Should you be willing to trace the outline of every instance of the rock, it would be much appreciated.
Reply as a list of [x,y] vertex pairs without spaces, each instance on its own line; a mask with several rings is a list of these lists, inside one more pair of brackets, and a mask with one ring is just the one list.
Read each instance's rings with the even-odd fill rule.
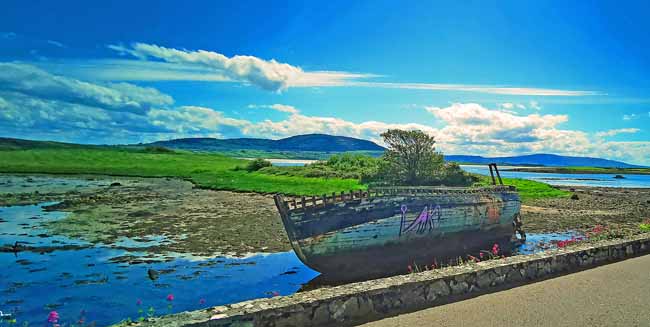
[[328,310],[327,305],[322,305],[322,304],[317,306],[314,310],[312,321],[313,324],[317,326],[320,325],[324,325],[328,323],[332,323],[330,321],[330,314]]
[[616,175],[612,178],[619,179],[625,179],[625,177],[621,175]]
[[152,269],[148,269],[147,274],[148,272],[148,277],[153,281],[159,278],[159,274],[156,270]]
[[578,200],[579,198],[577,194],[575,193],[574,192],[571,196],[571,200]]
[[430,298],[434,298],[438,296],[448,296],[450,293],[450,289],[448,285],[443,281],[445,280],[437,280],[437,281],[430,285],[428,290],[429,291],[424,294],[426,294],[428,301]]
[[122,185],[122,184],[118,182],[114,182],[110,184],[109,187],[117,187]]
[[452,294],[457,295],[466,293],[469,288],[469,286],[466,282],[462,281],[463,282],[450,281],[449,286],[451,289]]
[[494,274],[491,272],[487,273],[482,273],[478,274],[476,281],[478,287],[482,289],[487,287],[491,285],[494,279]]

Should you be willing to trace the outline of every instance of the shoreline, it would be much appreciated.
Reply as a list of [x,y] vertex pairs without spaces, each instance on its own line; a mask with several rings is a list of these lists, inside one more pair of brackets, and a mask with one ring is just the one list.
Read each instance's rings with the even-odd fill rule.
[[547,173],[556,174],[595,174],[618,175],[650,175],[650,168],[641,168],[637,170],[637,168],[623,169],[610,168],[596,169],[591,169],[587,168],[583,169],[575,168],[577,169],[560,167],[519,167],[515,168],[503,169],[504,170],[515,172]]

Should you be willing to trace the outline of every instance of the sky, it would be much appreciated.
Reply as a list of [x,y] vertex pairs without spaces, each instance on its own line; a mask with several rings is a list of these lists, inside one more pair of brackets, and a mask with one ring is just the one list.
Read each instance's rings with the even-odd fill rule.
[[186,137],[234,138],[238,137],[281,138],[310,132],[357,137],[381,143],[380,133],[390,128],[419,129],[437,138],[437,149],[446,154],[494,156],[540,153],[600,157],[650,166],[650,30],[650,1],[469,1],[447,2],[425,1],[111,1],[3,1],[0,13],[0,137],[7,137],[95,144],[126,144]]

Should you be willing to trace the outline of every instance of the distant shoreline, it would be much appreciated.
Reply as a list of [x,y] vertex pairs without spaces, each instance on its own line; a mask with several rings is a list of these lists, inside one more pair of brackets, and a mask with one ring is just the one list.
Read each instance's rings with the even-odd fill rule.
[[508,169],[509,171],[522,172],[547,173],[566,174],[609,174],[624,175],[628,174],[641,175],[650,175],[650,168],[607,168],[585,167],[522,167],[520,168],[516,168]]

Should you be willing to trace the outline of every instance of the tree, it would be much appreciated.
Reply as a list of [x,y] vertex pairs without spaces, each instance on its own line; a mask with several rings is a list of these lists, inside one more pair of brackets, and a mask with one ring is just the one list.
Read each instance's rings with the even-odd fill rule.
[[380,171],[383,179],[397,184],[416,185],[430,185],[440,179],[440,173],[443,167],[443,157],[441,153],[435,151],[435,141],[434,137],[430,136],[419,130],[409,131],[395,129],[391,129],[381,134],[387,147],[383,157],[383,163]]

